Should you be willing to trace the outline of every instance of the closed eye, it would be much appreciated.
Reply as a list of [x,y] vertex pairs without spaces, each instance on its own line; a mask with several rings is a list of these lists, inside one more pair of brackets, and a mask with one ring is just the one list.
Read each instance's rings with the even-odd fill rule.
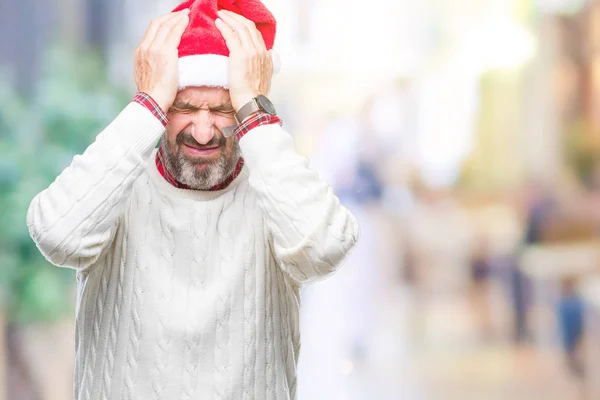
[[217,108],[213,109],[211,109],[211,113],[218,115],[225,116],[227,117],[232,116],[235,114],[235,110],[232,108],[225,108],[223,109]]
[[194,108],[181,108],[174,106],[173,106],[169,109],[168,113],[171,114],[189,114],[194,112],[198,110]]
[[[169,114],[190,114],[196,112],[200,110],[206,110],[203,108],[199,108],[192,106],[188,106],[182,105],[184,106],[173,105],[169,110]],[[210,108],[209,111],[212,114],[221,116],[226,117],[231,117],[235,115],[235,109],[232,107],[216,107],[214,108]]]

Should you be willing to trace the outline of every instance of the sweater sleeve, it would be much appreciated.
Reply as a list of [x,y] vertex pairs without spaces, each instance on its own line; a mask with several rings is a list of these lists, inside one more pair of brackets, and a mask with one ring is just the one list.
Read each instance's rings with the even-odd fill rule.
[[307,159],[296,152],[292,137],[277,124],[270,124],[257,127],[248,132],[240,141],[242,152],[249,169],[249,184],[257,194],[260,206],[264,213],[273,252],[282,269],[296,282],[303,283],[317,280],[334,272],[347,256],[359,237],[359,227],[356,219],[340,202],[328,184],[319,178],[318,174],[309,168]]
[[132,102],[120,113],[118,117],[101,132],[82,155],[76,155],[69,166],[59,175],[51,185],[36,196],[30,204],[27,215],[27,223],[30,235],[43,255],[54,265],[78,269],[82,269],[93,265],[113,239],[126,201],[132,190],[133,183],[143,170],[145,159],[155,146],[164,131],[164,125],[144,106]]

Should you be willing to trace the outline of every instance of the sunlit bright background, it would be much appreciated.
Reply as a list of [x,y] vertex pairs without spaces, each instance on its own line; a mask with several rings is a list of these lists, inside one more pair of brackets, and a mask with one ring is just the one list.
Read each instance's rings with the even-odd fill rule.
[[[284,68],[274,81],[271,96],[297,146],[361,221],[362,239],[343,269],[326,281],[303,289],[299,400],[426,399],[551,399],[600,399],[600,100],[600,0],[267,0],[278,21],[277,51]],[[176,6],[177,0],[1,0],[0,9],[0,285],[0,400],[63,400],[72,397],[74,273],[53,268],[38,253],[26,230],[25,213],[33,196],[48,185],[136,93],[132,80],[133,53],[150,20]]]

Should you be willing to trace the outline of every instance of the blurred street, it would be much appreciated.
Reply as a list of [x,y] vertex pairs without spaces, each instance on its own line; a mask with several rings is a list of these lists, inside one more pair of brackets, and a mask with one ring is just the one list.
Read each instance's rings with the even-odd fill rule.
[[[585,399],[585,382],[569,376],[560,347],[554,339],[544,343],[546,337],[556,338],[557,333],[550,308],[536,310],[541,316],[537,327],[541,332],[539,338],[515,346],[512,336],[511,306],[507,303],[506,284],[501,277],[492,280],[483,291],[450,290],[432,277],[422,289],[402,281],[402,253],[388,254],[380,250],[395,248],[389,241],[399,237],[393,225],[380,211],[370,210],[364,213],[363,232],[374,246],[369,251],[363,241],[337,279],[315,285],[305,291],[303,338],[304,351],[300,360],[300,399],[328,398],[335,399],[510,399]],[[444,229],[442,225],[430,229]]]

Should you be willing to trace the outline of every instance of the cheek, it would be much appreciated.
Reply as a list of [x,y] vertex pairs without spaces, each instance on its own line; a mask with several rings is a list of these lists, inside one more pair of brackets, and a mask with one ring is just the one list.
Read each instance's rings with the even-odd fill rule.
[[176,116],[174,117],[170,117],[169,122],[166,128],[166,136],[168,141],[174,143],[178,134],[184,130],[189,124],[189,119],[184,116]]
[[236,121],[234,117],[227,117],[217,116],[219,117],[215,117],[214,122],[215,127],[220,130],[224,128],[230,127],[234,125],[237,125]]

